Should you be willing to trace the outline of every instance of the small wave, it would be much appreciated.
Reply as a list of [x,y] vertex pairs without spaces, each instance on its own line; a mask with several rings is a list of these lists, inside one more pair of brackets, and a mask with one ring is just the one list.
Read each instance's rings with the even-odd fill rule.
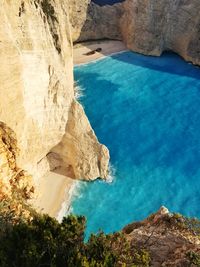
[[83,187],[88,185],[87,184],[86,182],[78,181],[78,180],[74,182],[74,183],[71,187],[69,191],[66,191],[66,197],[59,212],[57,216],[57,220],[60,222],[62,221],[63,217],[67,216],[72,213],[73,213],[73,209],[71,205],[72,202],[74,198],[78,198],[81,197],[82,194],[81,193]]
[[84,88],[80,87],[76,82],[75,84],[74,90],[75,92],[75,96],[76,100],[78,100],[84,96]]
[[67,189],[65,193],[66,197],[63,203],[62,204],[60,211],[58,212],[57,219],[60,223],[61,222],[63,218],[64,217],[71,213],[71,202],[74,195],[74,192],[76,192],[79,182],[77,181],[75,181],[69,190],[69,192]]
[[[74,198],[79,198],[82,196],[81,192],[84,187],[89,185],[87,184],[89,183],[80,181],[75,181],[69,190],[69,192],[67,189],[65,193],[66,197],[63,203],[62,204],[60,211],[58,212],[57,219],[60,223],[62,221],[63,217],[67,216],[72,213],[73,213],[73,209],[71,205],[71,201],[72,202]],[[115,178],[116,169],[110,164],[109,167],[109,174],[105,181],[105,182],[109,184],[113,182]]]
[[109,167],[109,174],[107,178],[106,179],[106,183],[112,183],[114,181],[115,177],[116,170],[113,165],[110,164]]

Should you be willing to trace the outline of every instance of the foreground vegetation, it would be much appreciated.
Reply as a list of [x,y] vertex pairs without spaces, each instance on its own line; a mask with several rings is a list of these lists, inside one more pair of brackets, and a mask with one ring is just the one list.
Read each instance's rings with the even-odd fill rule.
[[[96,235],[91,235],[88,241],[85,243],[85,232],[86,222],[85,217],[71,215],[67,217],[60,223],[55,219],[47,215],[42,215],[35,212],[30,206],[23,202],[23,201],[4,200],[0,202],[0,267],[40,267],[44,266],[49,267],[116,267],[148,267],[154,262],[157,255],[152,254],[151,248],[147,245],[149,238],[145,238],[139,245],[129,241],[129,235],[135,228],[142,227],[150,228],[150,237],[156,230],[158,234],[164,230],[169,233],[174,232],[175,240],[177,233],[179,237],[189,237],[185,241],[181,238],[179,246],[188,245],[188,249],[182,251],[182,253],[177,259],[188,265],[179,265],[182,266],[200,266],[200,252],[199,248],[191,245],[193,243],[188,244],[190,238],[198,238],[200,235],[200,221],[197,219],[190,219],[178,214],[163,215],[162,218],[153,214],[144,221],[130,224],[124,228],[123,232],[111,234],[105,234],[101,231]],[[162,241],[162,236],[158,236],[158,240]],[[151,253],[151,258],[147,248]],[[169,262],[173,259],[169,258]]]
[[90,267],[137,266],[149,266],[150,262],[150,258],[148,252],[144,250],[131,250],[130,245],[122,233],[118,233],[106,235],[102,232],[96,235],[91,235],[87,243],[84,242],[84,234],[86,222],[84,217],[80,216],[78,217],[71,215],[64,219],[60,224],[56,219],[52,218],[47,215],[40,215],[35,213],[30,220],[20,216],[16,219],[13,212],[4,212],[0,214],[0,267],[37,267],[41,266],[58,267]]

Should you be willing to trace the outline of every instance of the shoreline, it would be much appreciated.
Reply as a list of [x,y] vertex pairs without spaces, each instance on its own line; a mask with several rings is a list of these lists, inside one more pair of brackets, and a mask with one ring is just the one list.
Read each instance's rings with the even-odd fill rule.
[[40,180],[36,187],[36,194],[35,196],[30,202],[33,206],[38,212],[44,213],[61,220],[65,213],[67,214],[67,210],[69,210],[70,205],[72,196],[78,182],[78,181],[62,175],[54,173],[55,172],[50,172],[40,179]]
[[96,59],[88,61],[89,62],[86,62],[78,64],[74,64],[74,67],[84,66],[89,64],[96,63],[98,61],[105,59],[106,57],[110,57],[114,55],[116,55],[129,51],[128,49],[124,50],[118,52],[114,52],[108,55],[103,55],[100,57]]
[[78,180],[74,182],[70,187],[65,190],[65,200],[64,198],[61,206],[59,210],[58,211],[56,218],[60,223],[65,215],[66,216],[70,214],[71,206],[71,202],[73,195],[76,191],[77,186],[79,181]]
[[[75,180],[65,176],[53,172],[49,172],[43,177],[42,177],[36,185],[36,194],[34,198],[29,202],[38,212],[45,213],[55,218],[59,221],[61,221],[63,217],[68,214],[70,210],[71,202],[73,195],[77,187],[79,180]],[[86,43],[79,44],[74,46],[74,66],[82,65],[99,60],[112,55],[116,54],[121,53],[128,50],[122,41],[111,41],[105,40],[103,41],[98,41]],[[99,47],[102,47],[102,51],[89,56],[83,55]]]
[[[82,43],[78,44],[74,46],[73,54],[74,58],[74,66],[79,66],[84,65],[88,63],[97,61],[97,60],[105,58],[105,57],[124,52],[128,50],[124,43],[122,41],[104,40],[105,41],[101,41]],[[90,52],[96,49],[101,47],[102,51],[100,52],[95,52],[95,54],[91,55],[86,55],[86,53]]]

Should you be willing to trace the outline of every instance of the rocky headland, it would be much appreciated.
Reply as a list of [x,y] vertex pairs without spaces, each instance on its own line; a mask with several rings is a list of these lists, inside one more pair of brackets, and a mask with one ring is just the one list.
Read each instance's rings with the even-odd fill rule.
[[180,267],[199,266],[200,245],[199,230],[199,221],[195,219],[188,219],[179,214],[174,214],[169,212],[165,207],[161,207],[160,210],[153,214],[143,221],[133,223],[126,226],[123,230],[125,234],[131,245],[132,249],[137,248],[144,249],[148,251],[151,258],[150,266],[159,267]]

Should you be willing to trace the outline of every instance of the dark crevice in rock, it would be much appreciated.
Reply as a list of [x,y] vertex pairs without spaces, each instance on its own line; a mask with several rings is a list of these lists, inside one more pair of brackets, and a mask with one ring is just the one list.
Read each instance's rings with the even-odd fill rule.
[[35,0],[35,3],[36,8],[39,3],[45,16],[44,21],[45,23],[47,19],[47,23],[48,21],[50,31],[53,39],[54,45],[56,49],[59,54],[61,53],[61,47],[60,43],[59,34],[57,31],[59,22],[56,16],[56,13],[53,5],[52,5],[50,0]]

